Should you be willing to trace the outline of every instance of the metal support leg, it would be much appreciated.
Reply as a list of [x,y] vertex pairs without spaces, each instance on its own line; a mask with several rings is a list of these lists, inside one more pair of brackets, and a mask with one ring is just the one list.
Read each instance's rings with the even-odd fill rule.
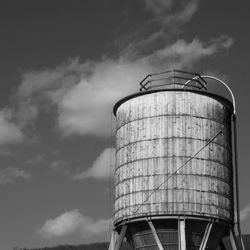
[[127,228],[127,225],[123,225],[121,231],[119,235],[116,231],[114,231],[112,232],[111,237],[109,248],[109,250],[120,250]]
[[155,240],[158,246],[159,250],[164,250],[164,249],[160,240],[158,236],[154,226],[152,222],[153,221],[148,221],[148,223],[153,234]]
[[179,250],[186,250],[186,241],[185,226],[185,220],[180,220],[179,223],[178,227],[179,243]]
[[233,250],[238,250],[237,245],[235,234],[233,230],[234,229],[230,229],[230,242]]
[[219,245],[221,250],[227,250],[222,240]]
[[115,249],[115,245],[117,233],[114,231],[112,231],[111,236],[109,247],[109,249],[107,250],[114,250]]
[[214,223],[209,222],[206,227],[204,234],[199,250],[205,250],[210,234],[213,224]]
[[123,225],[120,233],[116,242],[115,249],[116,250],[120,250],[120,248],[122,244],[127,228],[127,225]]

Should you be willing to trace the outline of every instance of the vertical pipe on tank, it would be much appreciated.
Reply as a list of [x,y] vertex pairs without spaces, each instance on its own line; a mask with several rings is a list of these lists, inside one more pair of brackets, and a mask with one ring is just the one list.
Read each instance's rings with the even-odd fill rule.
[[235,169],[235,173],[236,197],[236,219],[237,229],[239,233],[240,243],[242,250],[245,250],[244,244],[241,231],[240,222],[239,202],[239,190],[238,173],[238,165],[237,148],[237,127],[236,118],[236,114],[233,114],[232,117],[233,122],[234,140],[234,161]]
[[[244,244],[241,231],[240,222],[240,218],[239,199],[239,193],[238,174],[238,167],[237,148],[237,135],[236,116],[236,107],[235,98],[232,91],[228,85],[220,79],[213,76],[205,75],[203,75],[200,77],[215,80],[222,84],[229,91],[232,98],[234,110],[234,112],[232,116],[233,125],[233,129],[234,133],[233,132],[234,139],[233,137],[234,145],[234,168],[235,172],[236,198],[236,220],[235,224],[237,225],[238,234],[239,232],[240,243],[242,250],[245,250]],[[191,81],[191,79],[184,84],[184,87]],[[196,78],[198,77],[194,77],[194,79]]]

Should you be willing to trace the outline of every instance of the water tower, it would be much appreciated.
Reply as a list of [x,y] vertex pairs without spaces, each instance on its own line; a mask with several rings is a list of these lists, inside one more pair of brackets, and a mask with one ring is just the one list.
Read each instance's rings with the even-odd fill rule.
[[[233,250],[244,249],[243,242],[237,243],[234,232],[236,227],[240,236],[237,170],[236,125],[235,102],[233,95],[229,87],[218,78],[174,70],[148,75],[140,84],[140,92],[126,97],[117,102],[114,107],[114,113],[116,117],[116,160],[115,179],[114,226],[109,249],[119,250],[125,236],[132,249],[141,250],[205,250],[226,249],[222,240],[228,235]],[[224,85],[231,95],[232,101],[208,91],[209,81],[214,81]]]

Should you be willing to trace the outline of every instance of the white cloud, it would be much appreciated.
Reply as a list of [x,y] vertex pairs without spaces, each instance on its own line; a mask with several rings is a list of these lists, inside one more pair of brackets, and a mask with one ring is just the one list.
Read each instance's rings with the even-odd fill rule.
[[173,44],[157,51],[153,53],[150,57],[158,66],[165,62],[168,67],[180,69],[186,68],[187,69],[191,69],[196,63],[202,59],[212,55],[224,49],[227,49],[232,46],[233,42],[232,38],[224,35],[215,39],[211,39],[210,41],[205,43],[196,38],[192,42],[188,43],[188,42],[182,39],[178,40]]
[[[233,43],[233,39],[228,36],[223,35],[205,42],[197,38],[190,41],[179,39],[174,42],[170,43],[174,37],[174,33],[182,25],[190,20],[197,11],[200,1],[196,0],[185,1],[161,0],[145,0],[145,6],[153,15],[153,21],[157,21],[158,25],[154,32],[140,32],[136,31],[137,37],[134,42],[130,38],[128,45],[124,47],[122,51],[118,57],[109,58],[108,55],[99,61],[89,61],[81,62],[79,58],[71,59],[52,69],[48,69],[26,72],[23,76],[23,80],[17,92],[16,96],[18,104],[17,118],[19,127],[23,128],[33,122],[37,117],[40,111],[46,109],[46,112],[53,112],[55,119],[57,131],[63,136],[70,136],[79,135],[84,136],[88,135],[102,137],[110,136],[110,131],[112,116],[112,108],[115,102],[121,98],[131,93],[138,91],[138,84],[143,77],[150,73],[157,72],[168,69],[183,69],[190,70],[201,60],[231,47]],[[160,47],[155,45],[158,38],[162,39]]]
[[177,25],[184,24],[191,20],[194,14],[197,12],[198,8],[198,4],[200,0],[189,0],[187,1],[182,1],[182,5],[180,10],[177,12],[171,15],[167,16],[166,17],[164,20],[164,24],[167,25]]
[[240,220],[243,221],[249,218],[250,216],[250,204],[249,204],[243,208],[240,212]]
[[71,210],[73,211],[66,212],[63,214],[59,216],[54,219],[48,219],[38,232],[45,238],[57,237],[67,235],[73,233],[77,230],[78,230],[81,224],[82,216],[78,210]]
[[30,178],[32,176],[29,173],[23,170],[13,167],[7,167],[9,168],[1,169],[0,172],[0,185],[6,185],[10,183],[12,183],[18,179],[26,179],[26,180]]
[[95,220],[91,218],[87,217],[82,214],[76,209],[69,211],[64,213],[53,219],[48,219],[45,223],[37,232],[44,238],[49,239],[56,237],[60,237],[76,233],[80,235],[82,239],[89,241],[92,239],[95,241],[98,240],[107,240],[107,234],[109,229],[110,219],[103,219]]
[[22,132],[16,124],[12,121],[13,119],[13,115],[10,109],[4,109],[0,111],[0,144],[12,143],[21,142],[23,139],[23,134]]
[[74,83],[78,82],[82,77],[86,75],[91,68],[89,62],[81,63],[79,58],[73,58],[75,59],[70,59],[61,64],[53,69],[47,68],[42,70],[32,71],[27,72],[23,74],[22,79],[22,83],[18,89],[17,96],[23,98],[28,98],[35,95],[37,97],[39,97],[40,92],[46,89],[46,91],[51,90],[57,90],[58,88],[70,86]]
[[[41,72],[32,72],[32,81],[24,81],[19,89],[19,97],[32,98],[35,100],[46,100],[47,105],[52,105],[56,111],[55,117],[57,124],[57,129],[64,136],[79,135],[110,136],[110,132],[112,113],[112,107],[116,101],[125,96],[138,90],[138,83],[143,77],[149,73],[166,69],[167,68],[191,69],[196,63],[203,59],[231,46],[233,41],[230,37],[222,36],[204,43],[198,39],[188,42],[182,39],[178,40],[173,44],[168,44],[163,48],[159,49],[148,55],[142,56],[137,59],[120,57],[116,59],[109,59],[98,62],[86,63],[82,63],[78,60],[70,61],[50,71],[46,70],[46,75]],[[45,106],[36,103],[38,109]],[[36,84],[36,76],[38,82]]]
[[91,168],[80,173],[74,175],[72,179],[79,180],[89,178],[103,179],[107,179],[111,176],[113,176],[115,165],[115,149],[113,148],[106,148],[106,149],[101,152],[101,153],[96,159],[93,164]]
[[[154,27],[151,32],[146,32],[138,39],[130,39],[128,46],[127,44],[128,49],[135,47],[136,51],[141,50],[141,46],[142,47],[150,48],[151,47],[155,48],[155,44],[159,43],[160,40],[162,44],[177,35],[179,38],[182,31],[182,26],[190,21],[193,17],[197,11],[201,0],[184,0],[180,1],[166,0],[144,0],[146,8],[151,11],[153,15],[153,19],[148,22],[147,26],[153,25],[151,23],[155,23]],[[135,37],[138,37],[138,32],[136,32]],[[133,41],[131,47],[131,40]]]
[[[146,8],[151,11],[155,16],[156,20],[160,21],[165,25],[170,26],[168,25],[173,25],[172,28],[176,28],[179,25],[184,24],[189,21],[190,21],[193,16],[196,12],[198,8],[198,5],[201,0],[187,0],[189,1],[184,0],[180,1],[166,0],[144,0]],[[169,26],[168,29],[170,28]]]
[[196,63],[202,59],[212,55],[223,49],[228,48],[232,43],[232,39],[226,36],[222,36],[216,40],[209,41],[209,43],[205,43],[195,38],[190,44],[184,40],[177,40],[175,44],[167,45],[162,49],[160,49],[149,55],[140,58],[136,60],[128,60],[120,59],[111,61],[111,60],[96,63],[93,69],[92,75],[87,79],[83,79],[62,95],[57,99],[57,103],[59,112],[58,122],[58,126],[63,135],[72,135],[77,134],[83,135],[90,134],[100,136],[106,136],[110,135],[110,123],[112,107],[116,101],[130,93],[137,91],[139,81],[147,74],[155,71],[164,70],[167,68],[185,68],[190,69]]
[[84,135],[88,134],[100,136],[110,136],[110,123],[112,116],[112,107],[116,101],[125,95],[134,91],[136,91],[136,83],[146,74],[148,67],[136,62],[126,62],[122,60],[106,61],[96,63],[92,75],[87,79],[83,79],[69,90],[58,98],[57,99],[57,103],[59,112],[58,121],[58,127],[64,136],[77,134],[80,135]]

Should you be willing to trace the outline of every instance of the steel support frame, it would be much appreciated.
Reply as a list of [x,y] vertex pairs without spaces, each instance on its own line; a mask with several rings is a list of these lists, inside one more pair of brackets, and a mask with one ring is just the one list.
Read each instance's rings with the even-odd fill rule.
[[121,246],[127,230],[127,225],[123,225],[121,229],[120,234],[114,230],[112,231],[110,243],[109,248],[108,250],[120,250]]
[[220,246],[220,250],[227,250],[222,240],[219,245]]
[[209,222],[206,227],[204,234],[199,250],[205,250],[207,245],[208,240],[210,235],[213,224],[213,222]]
[[153,236],[156,242],[159,249],[160,250],[164,250],[164,249],[160,240],[157,233],[152,221],[150,220],[147,221],[151,230],[153,234]]
[[185,223],[185,220],[178,220],[178,236],[179,246],[179,250],[186,250],[186,240],[185,225],[186,227]]
[[229,237],[232,249],[234,250],[238,250],[236,239],[234,230],[233,229],[232,227],[230,230]]

